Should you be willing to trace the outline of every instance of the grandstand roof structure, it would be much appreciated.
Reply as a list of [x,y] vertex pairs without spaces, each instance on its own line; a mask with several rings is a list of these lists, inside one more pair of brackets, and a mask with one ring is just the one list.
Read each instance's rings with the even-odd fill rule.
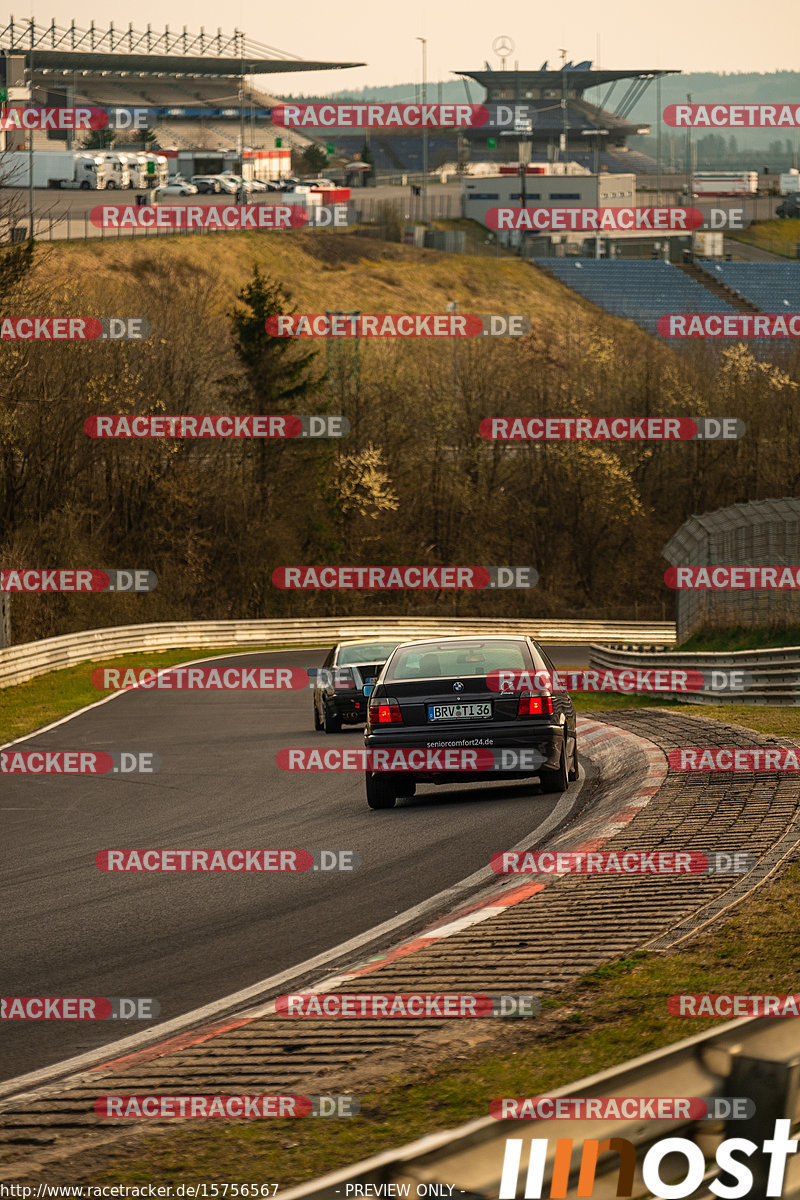
[[[563,88],[568,96],[579,98],[588,89],[609,84],[613,87],[621,80],[632,80],[631,84],[619,107],[620,114],[625,117],[652,80],[660,76],[681,72],[676,69],[644,69],[610,70],[593,69],[593,63],[586,61],[578,64],[566,63],[558,70],[547,69],[547,62],[538,71],[524,70],[508,70],[456,71],[455,74],[472,79],[487,89],[487,100],[515,99],[519,100],[542,98],[545,91],[556,89],[560,97]],[[512,88],[512,95],[504,94]],[[600,107],[605,107],[607,97]]]
[[[539,70],[491,70],[487,64],[485,70],[453,72],[462,76],[469,95],[468,79],[472,79],[486,90],[485,103],[512,103],[526,106],[531,125],[530,135],[534,156],[552,152],[557,147],[585,165],[589,163],[592,144],[587,139],[595,138],[606,151],[622,150],[627,152],[626,138],[651,132],[649,125],[631,122],[627,117],[654,79],[679,72],[674,69],[644,69],[606,70],[594,69],[590,60],[578,63],[565,62],[559,70],[550,70],[546,61]],[[582,98],[586,90],[608,85],[598,105]],[[613,111],[606,108],[616,87],[623,80],[628,84]],[[487,131],[469,130],[464,134],[471,142],[486,142]],[[655,169],[655,163],[639,154],[639,166],[651,170]]]
[[0,32],[0,55],[24,55],[28,69],[32,58],[35,78],[77,73],[88,75],[109,73],[146,76],[232,76],[293,73],[351,68],[366,65],[359,62],[337,62],[308,60],[250,39],[240,30],[225,35],[220,28],[214,36],[201,29],[199,33],[190,33],[185,26],[179,34],[167,26],[162,33],[148,25],[144,31],[135,31],[131,22],[126,29],[116,29],[112,23],[102,29],[92,21],[88,29],[78,28],[73,20],[70,26],[37,25],[34,19],[15,22],[13,16]]

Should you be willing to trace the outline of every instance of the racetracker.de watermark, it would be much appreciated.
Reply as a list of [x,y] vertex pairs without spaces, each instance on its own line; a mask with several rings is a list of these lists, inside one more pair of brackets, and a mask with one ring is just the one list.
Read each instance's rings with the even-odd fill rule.
[[800,771],[800,749],[790,748],[701,748],[675,748],[668,752],[668,762],[671,769],[678,771]]
[[691,669],[665,668],[614,668],[563,671],[523,671],[511,669],[497,669],[490,671],[486,678],[488,689],[502,694],[522,690],[584,692],[642,693],[689,693],[711,691],[728,692],[749,690],[753,684],[752,674],[743,671],[715,670],[703,672]]
[[287,230],[308,227],[346,227],[348,223],[347,205],[315,206],[268,204],[226,205],[212,204],[205,206],[188,204],[184,205],[133,206],[129,205],[102,205],[94,207],[90,213],[90,221],[95,227],[106,229],[145,228],[227,231],[248,230]]
[[0,592],[38,593],[151,592],[157,587],[157,577],[154,571],[137,569],[123,570],[95,569],[9,569],[0,569]]
[[265,329],[269,335],[279,337],[313,337],[336,338],[392,337],[407,338],[430,337],[437,338],[493,336],[523,336],[531,331],[530,319],[520,314],[491,314],[487,315],[447,313],[359,314],[338,313],[322,314],[274,314],[265,320]]
[[757,590],[776,589],[800,589],[800,566],[747,566],[713,565],[709,566],[672,566],[664,572],[664,583],[673,589]]
[[279,995],[276,999],[276,1013],[284,1016],[316,1019],[325,1018],[359,1019],[404,1018],[463,1018],[530,1017],[537,1015],[541,1007],[539,998],[531,994],[402,993],[307,993]]
[[490,110],[483,105],[467,103],[436,104],[346,103],[304,103],[300,104],[279,104],[272,108],[269,119],[273,125],[289,128],[377,128],[381,129],[458,128],[473,128],[486,125],[490,119]]
[[775,338],[800,336],[800,313],[773,314],[755,313],[690,313],[686,314],[664,314],[657,320],[657,332],[665,337]]
[[486,226],[494,231],[549,231],[564,232],[577,231],[590,232],[648,230],[663,232],[670,231],[687,231],[700,228],[704,222],[704,215],[700,209],[680,207],[646,208],[623,207],[615,208],[581,207],[533,207],[498,206],[488,210],[484,219]]
[[91,675],[91,685],[99,690],[133,689],[183,691],[240,691],[279,691],[298,690],[314,686],[308,671],[302,668],[276,668],[233,666],[223,668],[208,666],[178,666],[164,669],[148,668],[96,668]]
[[333,438],[347,436],[351,428],[349,420],[341,415],[320,414],[308,415],[232,415],[224,414],[190,415],[135,415],[92,415],[84,421],[84,432],[92,438],[127,438],[140,439],[163,438],[198,439],[268,439]]
[[490,860],[491,869],[498,874],[563,875],[675,875],[744,874],[752,869],[756,861],[755,855],[747,852],[653,851],[580,851],[507,851],[494,853]]
[[68,107],[35,106],[26,108],[13,107],[5,109],[0,115],[0,131],[21,130],[88,131],[108,128],[119,129],[136,129],[147,128],[150,108],[134,108]]
[[0,1020],[94,1020],[127,1019],[144,1020],[158,1017],[160,1010],[159,1002],[153,998],[89,997],[5,997],[0,1000]]
[[664,124],[676,128],[689,128],[693,127],[716,128],[740,127],[745,128],[767,127],[778,128],[794,128],[800,126],[800,106],[781,103],[763,104],[715,104],[674,104],[666,106],[663,112]]
[[537,1096],[491,1099],[489,1106],[490,1115],[499,1120],[637,1120],[671,1120],[748,1119],[756,1113],[756,1105],[752,1099],[745,1097],[655,1097],[633,1096],[591,1097],[563,1097]]
[[543,417],[525,418],[487,417],[480,422],[479,435],[486,440],[555,441],[587,440],[620,441],[735,440],[741,438],[747,429],[743,421],[733,418],[643,418],[621,417],[597,418],[561,418]]
[[0,751],[0,774],[29,775],[112,775],[149,774],[159,772],[161,765],[160,757],[154,752],[132,751],[46,750],[21,748]]
[[103,849],[95,855],[95,866],[103,872],[184,873],[302,873],[310,871],[332,872],[337,871],[350,872],[358,869],[362,862],[360,854],[355,850],[309,849],[212,849],[168,849],[141,848],[137,849]]
[[280,589],[363,590],[438,590],[529,589],[536,586],[539,576],[534,567],[524,566],[478,567],[456,566],[447,567],[427,566],[289,566],[276,568],[272,573],[272,584]]
[[400,748],[396,747],[371,749],[361,748],[286,748],[279,750],[275,757],[277,768],[286,771],[366,771],[374,772],[397,771],[427,773],[454,772],[526,772],[535,773],[545,760],[540,752],[530,747],[497,749],[481,748],[462,749],[440,746]]
[[70,317],[52,318],[30,317],[2,317],[0,321],[0,340],[40,341],[83,340],[87,341],[102,340],[143,340],[150,336],[150,327],[147,319],[128,317]]
[[800,993],[771,995],[764,994],[752,995],[730,994],[677,994],[669,997],[667,1006],[670,1014],[676,1016],[717,1016],[729,1018],[734,1017],[796,1017],[800,1015]]
[[231,1094],[205,1095],[188,1095],[140,1094],[136,1095],[106,1095],[95,1098],[94,1113],[103,1118],[212,1119],[249,1119],[319,1117],[327,1118],[356,1116],[360,1109],[360,1103],[354,1095],[235,1095]]

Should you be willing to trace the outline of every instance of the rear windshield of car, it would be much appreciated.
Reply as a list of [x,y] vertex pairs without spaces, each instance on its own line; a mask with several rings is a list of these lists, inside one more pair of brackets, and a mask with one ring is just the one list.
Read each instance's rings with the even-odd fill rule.
[[374,643],[367,643],[359,645],[342,647],[339,652],[338,665],[342,666],[357,664],[375,664],[385,662],[398,643],[392,642],[378,642]]
[[418,678],[443,678],[485,675],[491,671],[501,669],[516,669],[529,670],[532,665],[526,643],[511,640],[507,641],[487,642],[477,640],[469,643],[460,642],[456,645],[444,643],[431,643],[399,649],[395,655],[386,679],[408,680]]

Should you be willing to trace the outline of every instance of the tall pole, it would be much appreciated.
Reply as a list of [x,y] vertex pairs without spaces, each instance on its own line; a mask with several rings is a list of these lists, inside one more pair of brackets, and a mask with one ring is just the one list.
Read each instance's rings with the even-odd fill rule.
[[[29,189],[28,203],[29,211],[29,238],[33,241],[34,233],[34,167],[33,144],[33,131],[30,129],[28,141]],[[32,106],[35,102],[34,91],[34,30],[32,21],[31,28],[31,46],[29,63],[30,77],[30,102]]]
[[[691,181],[691,172],[692,168],[691,159],[691,125],[687,125],[686,134],[686,171],[687,175],[686,186],[686,190],[687,196],[691,199],[692,192]],[[687,101],[691,106],[691,94],[687,94]]]
[[661,75],[659,74],[656,79],[657,135],[657,199],[656,203],[657,207],[661,207],[662,173],[662,124],[661,101]]
[[[427,124],[423,128],[423,178],[422,182],[423,222],[427,225],[428,217],[427,192],[428,168],[428,139]],[[427,78],[426,63],[427,39],[418,36],[417,40],[422,43],[422,77],[421,100],[422,106],[426,104],[427,95],[426,88]]]
[[242,180],[241,193],[238,201],[243,204],[245,199],[244,192],[244,151],[245,139],[244,86],[244,62],[242,58],[241,68],[239,95],[240,115],[240,176]]

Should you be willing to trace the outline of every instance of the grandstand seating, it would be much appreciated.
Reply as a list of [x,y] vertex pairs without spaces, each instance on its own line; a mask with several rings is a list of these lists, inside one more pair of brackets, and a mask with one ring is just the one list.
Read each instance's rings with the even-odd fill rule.
[[703,262],[703,269],[719,279],[762,310],[769,313],[800,312],[800,264],[789,262],[725,262],[719,263]]
[[659,260],[604,260],[566,258],[537,260],[540,265],[582,296],[614,315],[632,320],[651,333],[656,333],[657,318],[665,313],[714,312],[735,312],[732,306],[686,275],[672,264]]
[[[228,77],[218,79],[202,78],[171,79],[160,77],[143,78],[134,76],[102,76],[78,78],[76,82],[76,102],[97,105],[113,104],[126,105],[138,102],[160,107],[196,104],[200,103],[215,107],[222,103],[238,106],[238,80]],[[254,103],[263,103],[264,94],[252,89],[246,89],[246,103],[250,102],[251,94]]]

